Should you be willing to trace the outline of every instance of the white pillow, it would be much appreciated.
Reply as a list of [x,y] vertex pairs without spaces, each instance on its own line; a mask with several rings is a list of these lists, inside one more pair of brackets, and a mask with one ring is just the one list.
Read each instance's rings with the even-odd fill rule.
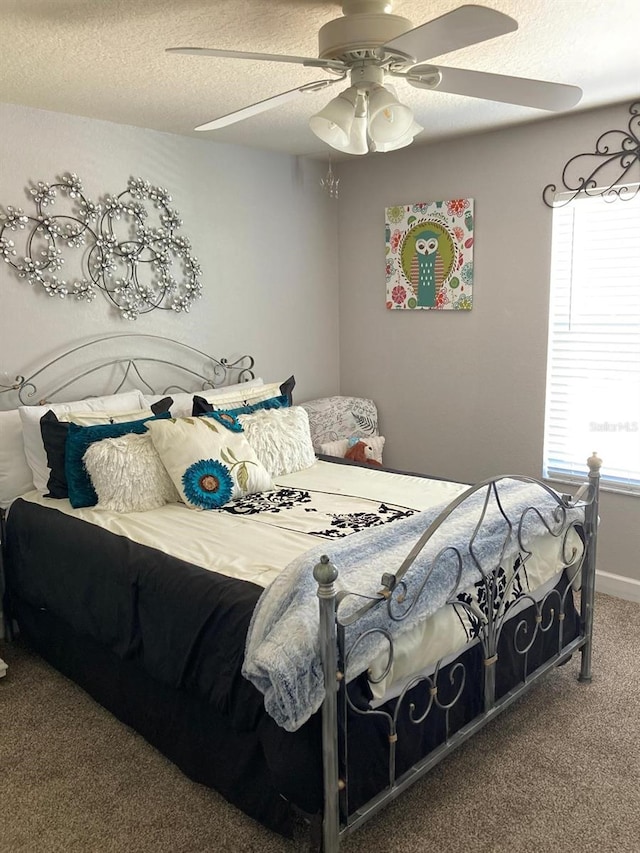
[[197,509],[213,509],[244,495],[273,489],[270,474],[262,465],[242,432],[230,430],[213,416],[148,421],[146,425],[156,449],[182,499],[190,507]]
[[164,399],[169,396],[173,401],[170,408],[171,415],[174,417],[182,417],[191,416],[193,409],[193,399],[194,393],[181,392],[179,393],[172,393],[157,395],[144,395],[145,404],[149,407]]
[[268,400],[282,395],[281,383],[272,383],[246,388],[247,382],[236,390],[232,391],[225,389],[216,389],[219,393],[207,391],[197,394],[203,399],[213,404],[217,409],[231,409],[246,405],[251,405]]
[[18,496],[34,489],[33,476],[25,455],[24,449],[22,423],[18,409],[6,411],[0,411],[0,508],[6,508]]
[[359,442],[365,444],[365,459],[372,459],[382,465],[382,455],[385,442],[385,436],[368,436],[363,438],[345,439],[319,444],[319,452],[325,455],[340,457],[344,457],[351,446]]
[[236,393],[241,393],[251,388],[263,387],[264,383],[262,377],[258,377],[247,381],[223,386],[212,389],[207,389],[201,395],[198,391],[199,396],[203,396],[203,394],[207,400],[211,396],[218,396]]
[[238,383],[214,389],[208,389],[204,391],[190,392],[170,392],[160,395],[144,395],[144,399],[147,405],[150,406],[167,397],[171,397],[173,401],[170,408],[171,415],[174,417],[191,417],[193,410],[193,398],[195,393],[211,402],[211,398],[242,392],[246,389],[251,388],[258,387],[263,385],[263,379],[259,377],[246,382]]
[[143,396],[139,390],[89,399],[67,403],[58,403],[41,406],[23,406],[18,409],[22,423],[25,456],[33,474],[34,487],[43,494],[47,491],[47,484],[49,476],[49,468],[40,430],[40,418],[50,409],[59,418],[68,412],[110,412],[139,411],[146,408]]
[[240,415],[238,419],[242,425],[247,439],[262,464],[272,477],[288,474],[311,467],[316,461],[315,453],[312,445],[307,412],[300,405],[294,407],[270,410],[259,410],[252,414]]
[[149,433],[141,434],[130,434],[115,438],[109,438],[93,443],[84,454],[83,461],[98,497],[97,509],[109,510],[122,513],[145,511],[179,501],[180,497],[155,448]]
[[107,424],[112,423],[125,423],[153,416],[154,414],[150,408],[146,408],[127,412],[74,412],[64,413],[57,417],[60,422],[69,422],[81,426],[90,426]]

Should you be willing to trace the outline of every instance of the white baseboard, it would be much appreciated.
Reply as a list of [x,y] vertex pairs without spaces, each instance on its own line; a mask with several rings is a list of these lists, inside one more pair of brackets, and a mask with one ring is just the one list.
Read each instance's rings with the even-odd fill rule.
[[627,600],[640,603],[640,580],[603,571],[596,571],[596,591]]

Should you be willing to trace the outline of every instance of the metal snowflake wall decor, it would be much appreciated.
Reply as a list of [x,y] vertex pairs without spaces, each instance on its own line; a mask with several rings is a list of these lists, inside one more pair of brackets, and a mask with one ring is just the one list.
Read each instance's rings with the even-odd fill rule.
[[[19,276],[33,285],[39,285],[51,296],[73,296],[76,300],[90,302],[102,290],[124,319],[134,319],[157,308],[178,312],[189,311],[193,301],[201,296],[200,265],[191,253],[189,239],[176,233],[182,224],[178,212],[170,206],[172,199],[165,189],[153,186],[142,178],[130,178],[126,189],[118,195],[105,195],[97,204],[85,196],[81,180],[75,173],[67,174],[50,184],[41,181],[26,188],[36,208],[36,214],[30,217],[20,208],[8,206],[0,212],[0,255]],[[79,250],[79,277],[68,280],[58,276],[64,264],[63,249]],[[68,212],[55,214],[48,212],[59,196],[68,200]],[[24,256],[20,256],[10,233],[24,232]],[[156,222],[152,224],[149,217],[154,208]]]

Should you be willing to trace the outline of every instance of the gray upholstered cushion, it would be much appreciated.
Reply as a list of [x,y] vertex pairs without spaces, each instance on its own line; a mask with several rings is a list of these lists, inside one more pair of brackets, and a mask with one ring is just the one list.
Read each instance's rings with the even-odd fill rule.
[[354,437],[363,437],[378,435],[378,424],[377,407],[372,400],[358,397],[340,396],[332,396],[301,403],[308,413],[310,429],[313,445],[316,452],[320,452],[320,445],[324,443]]

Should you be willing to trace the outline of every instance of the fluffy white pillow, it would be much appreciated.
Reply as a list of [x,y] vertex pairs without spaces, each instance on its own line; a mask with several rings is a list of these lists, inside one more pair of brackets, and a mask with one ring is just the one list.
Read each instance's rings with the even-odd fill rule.
[[306,411],[300,405],[288,408],[269,410],[259,410],[252,414],[240,415],[238,419],[242,425],[247,439],[262,464],[273,477],[291,473],[311,467],[316,461],[309,428],[309,419]]
[[[213,416],[204,416],[196,418],[184,418],[150,421],[146,424],[155,447],[174,484],[187,506],[198,509],[213,509],[244,495],[272,489],[273,485],[269,473],[262,465],[242,432],[229,429]],[[231,418],[231,421],[238,430],[240,426]]]
[[0,411],[0,508],[6,508],[16,497],[34,489],[33,476],[24,452],[22,422],[18,410]]
[[144,511],[160,507],[167,503],[176,503],[180,498],[154,446],[149,433],[141,434],[129,434],[120,437],[103,439],[90,445],[83,457],[83,461],[98,497],[97,509],[109,510],[122,513]]
[[47,484],[50,472],[40,430],[40,418],[50,409],[59,419],[69,412],[105,412],[109,413],[139,411],[146,408],[143,396],[139,390],[109,396],[88,398],[86,400],[67,403],[58,403],[41,406],[23,406],[18,409],[22,423],[25,456],[33,474],[34,487],[44,495],[47,490]]
[[344,458],[350,447],[359,442],[361,442],[366,446],[365,455],[367,459],[372,459],[382,465],[382,456],[385,440],[385,436],[368,436],[363,438],[345,439],[319,444],[319,452],[326,455]]

